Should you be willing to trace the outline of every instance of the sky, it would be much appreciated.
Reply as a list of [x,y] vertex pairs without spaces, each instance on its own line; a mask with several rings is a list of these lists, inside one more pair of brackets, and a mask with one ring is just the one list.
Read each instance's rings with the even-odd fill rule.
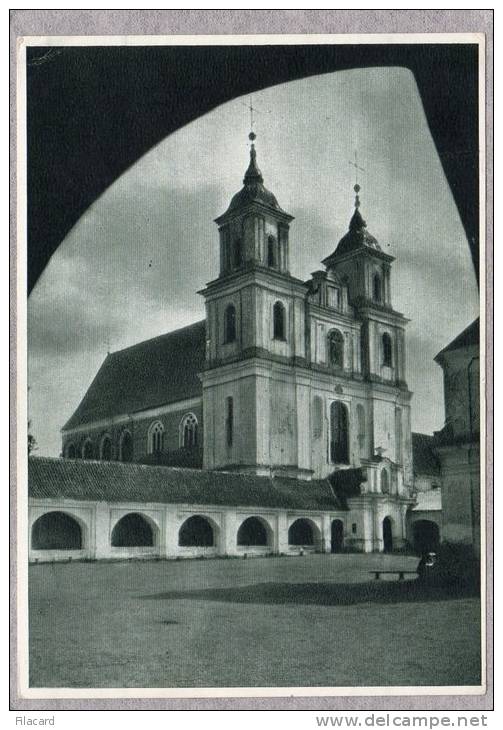
[[[478,293],[469,248],[457,210],[434,147],[412,72],[403,68],[377,68],[337,72],[275,86],[254,95],[257,160],[267,188],[275,194],[281,207],[295,217],[290,229],[290,267],[292,275],[305,280],[335,248],[347,228],[353,210],[355,169],[350,163],[358,152],[361,213],[384,251],[394,256],[391,285],[393,307],[411,320],[407,328],[407,382],[412,393],[412,430],[429,433],[444,426],[442,371],[432,358],[478,315]],[[213,219],[225,211],[233,194],[239,190],[249,161],[249,97],[228,102],[169,136],[125,172],[84,214],[55,252],[28,300],[28,340],[29,416],[39,455],[59,456],[61,448],[60,430],[82,398],[108,351],[114,351],[204,318],[204,300],[197,292],[218,275],[218,232]]]

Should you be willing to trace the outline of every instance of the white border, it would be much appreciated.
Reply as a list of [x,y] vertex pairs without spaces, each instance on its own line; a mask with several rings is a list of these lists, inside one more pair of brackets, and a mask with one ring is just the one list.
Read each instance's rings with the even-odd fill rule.
[[184,698],[358,696],[482,695],[486,693],[486,634],[485,607],[486,578],[485,491],[486,425],[485,418],[481,418],[481,555],[482,559],[481,602],[481,686],[435,686],[355,687],[283,687],[157,688],[97,688],[93,689],[61,688],[29,688],[28,683],[28,533],[27,510],[27,462],[25,445],[27,441],[27,347],[26,343],[27,277],[26,133],[24,121],[26,113],[26,46],[177,46],[337,44],[451,44],[474,43],[479,45],[479,151],[480,213],[480,286],[481,358],[480,403],[485,406],[485,311],[486,303],[485,280],[486,234],[485,155],[485,35],[481,33],[396,33],[392,34],[199,35],[67,36],[25,36],[18,38],[17,49],[17,351],[17,553],[18,689],[19,697],[28,699],[129,698]]

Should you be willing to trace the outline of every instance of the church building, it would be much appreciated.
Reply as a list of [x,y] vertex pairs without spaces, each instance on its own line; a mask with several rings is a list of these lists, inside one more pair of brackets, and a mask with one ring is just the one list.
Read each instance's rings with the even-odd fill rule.
[[[226,211],[215,220],[218,230],[219,275],[200,292],[205,302],[205,320],[108,355],[75,412],[62,429],[62,459],[30,458],[31,558],[42,560],[47,549],[57,557],[59,544],[48,515],[60,515],[56,521],[75,520],[82,531],[74,546],[76,556],[102,557],[142,552],[167,557],[211,553],[223,555],[258,550],[274,553],[350,548],[367,552],[401,548],[406,537],[406,513],[414,503],[410,401],[405,372],[406,318],[392,307],[392,259],[370,233],[360,211],[360,187],[355,185],[355,208],[345,235],[306,282],[290,274],[289,230],[294,218],[281,208],[274,194],[267,190],[258,164],[252,131],[249,163],[241,190],[234,195]],[[69,522],[62,532],[71,534]]]

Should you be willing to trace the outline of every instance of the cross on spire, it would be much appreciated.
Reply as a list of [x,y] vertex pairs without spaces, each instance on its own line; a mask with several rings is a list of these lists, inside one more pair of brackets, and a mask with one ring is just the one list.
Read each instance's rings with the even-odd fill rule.
[[254,108],[252,101],[252,97],[250,96],[249,104],[242,102],[243,106],[249,109],[250,115],[250,129],[249,138],[252,142],[256,137],[253,129],[255,121],[254,118],[254,113],[259,111],[255,106]]
[[358,171],[365,171],[365,169],[358,165],[357,150],[355,150],[354,155],[354,162],[350,160],[349,163],[351,165],[355,168],[355,185],[358,185]]

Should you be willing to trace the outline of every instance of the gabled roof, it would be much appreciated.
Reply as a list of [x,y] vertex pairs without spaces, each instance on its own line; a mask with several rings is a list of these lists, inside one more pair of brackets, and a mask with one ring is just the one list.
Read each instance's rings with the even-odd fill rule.
[[62,430],[70,430],[76,427],[118,415],[131,413],[202,395],[202,387],[197,374],[203,369],[205,360],[205,320],[192,325],[140,343],[128,348],[110,354],[106,358],[77,409]]
[[453,340],[436,355],[434,359],[437,361],[444,353],[475,345],[479,345],[480,339],[480,333],[479,318],[478,318],[466,328]]
[[412,432],[413,467],[414,474],[440,475],[440,463],[434,451],[435,440],[433,436],[420,433]]
[[264,477],[243,474],[170,467],[159,467],[117,462],[102,462],[30,456],[28,474],[29,497],[41,499],[62,499],[88,501],[188,504],[276,508],[303,510],[336,510],[345,509],[343,501],[338,498],[327,480],[306,481]]

